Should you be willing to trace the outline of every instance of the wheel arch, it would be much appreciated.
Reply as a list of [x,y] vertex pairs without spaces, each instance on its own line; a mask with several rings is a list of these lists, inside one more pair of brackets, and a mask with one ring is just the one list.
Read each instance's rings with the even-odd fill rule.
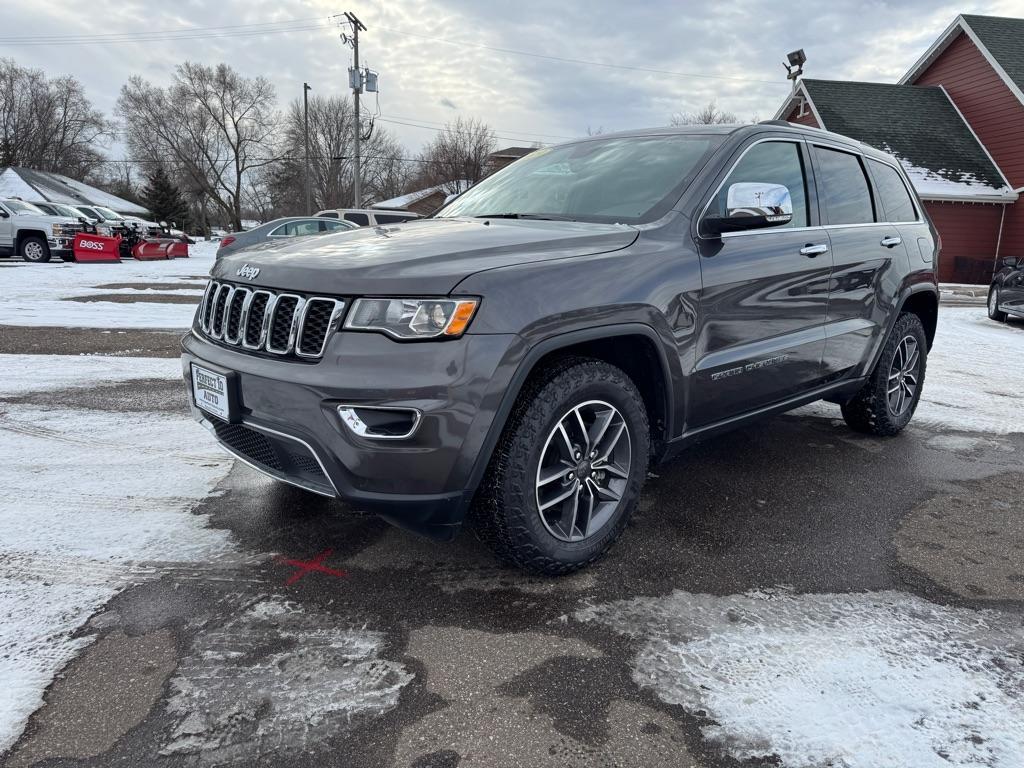
[[25,239],[32,237],[39,237],[48,247],[48,238],[45,232],[41,230],[29,230],[20,230],[15,234],[14,244],[15,252],[20,253],[21,246]]
[[665,343],[653,327],[640,323],[628,323],[620,325],[603,326],[575,331],[547,338],[531,347],[523,358],[506,390],[472,470],[466,491],[474,493],[482,479],[513,408],[528,380],[559,360],[569,357],[583,357],[602,360],[622,369],[634,381],[647,409],[650,426],[652,454],[657,455],[662,451],[672,433],[675,412],[673,380]]
[[908,312],[918,316],[925,330],[929,352],[933,344],[937,326],[937,321],[939,298],[937,291],[926,286],[922,289],[913,290],[903,297],[897,315]]

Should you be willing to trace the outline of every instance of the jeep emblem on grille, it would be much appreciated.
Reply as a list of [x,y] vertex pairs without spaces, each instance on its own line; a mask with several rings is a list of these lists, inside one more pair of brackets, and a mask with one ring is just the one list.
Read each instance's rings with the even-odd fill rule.
[[251,266],[249,264],[245,264],[237,270],[236,275],[245,279],[251,280],[256,278],[260,272],[260,268]]

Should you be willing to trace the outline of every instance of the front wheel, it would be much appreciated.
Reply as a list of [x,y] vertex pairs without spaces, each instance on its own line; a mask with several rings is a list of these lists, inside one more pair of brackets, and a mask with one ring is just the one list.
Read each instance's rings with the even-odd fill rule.
[[490,464],[472,513],[476,534],[503,559],[530,570],[549,575],[565,574],[583,567],[600,557],[618,538],[636,506],[649,461],[649,427],[644,403],[633,382],[622,370],[603,361],[575,358],[566,360],[532,378],[520,396]]
[[842,413],[847,424],[855,430],[879,436],[891,436],[900,432],[910,421],[919,401],[925,378],[927,350],[927,338],[920,319],[916,314],[904,313],[897,319],[875,368],[863,386],[851,400],[842,406]]
[[20,254],[23,260],[34,263],[39,263],[48,262],[51,256],[48,244],[43,238],[35,236],[31,236],[23,239],[20,245]]
[[1000,296],[999,286],[994,285],[990,287],[988,299],[988,315],[990,319],[999,322],[1004,322],[1007,318],[1006,313],[999,310]]

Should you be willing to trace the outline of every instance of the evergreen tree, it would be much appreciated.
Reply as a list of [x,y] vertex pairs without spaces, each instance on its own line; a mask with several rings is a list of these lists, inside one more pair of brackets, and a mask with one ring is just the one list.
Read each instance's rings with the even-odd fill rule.
[[188,208],[181,190],[170,178],[162,167],[158,167],[148,178],[147,183],[142,192],[141,196],[144,204],[149,210],[156,221],[167,221],[170,225],[173,221],[178,227],[184,229],[188,215]]

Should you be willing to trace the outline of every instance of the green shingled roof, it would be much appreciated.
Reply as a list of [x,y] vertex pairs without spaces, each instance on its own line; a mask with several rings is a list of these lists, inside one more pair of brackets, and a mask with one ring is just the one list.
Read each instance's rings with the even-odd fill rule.
[[802,79],[802,83],[827,130],[846,135],[897,156],[906,169],[919,193],[926,197],[931,193],[956,195],[957,189],[995,195],[1007,188],[1001,174],[940,87]]
[[1024,19],[964,14],[962,17],[991,55],[1007,74],[1011,81],[1024,92]]

